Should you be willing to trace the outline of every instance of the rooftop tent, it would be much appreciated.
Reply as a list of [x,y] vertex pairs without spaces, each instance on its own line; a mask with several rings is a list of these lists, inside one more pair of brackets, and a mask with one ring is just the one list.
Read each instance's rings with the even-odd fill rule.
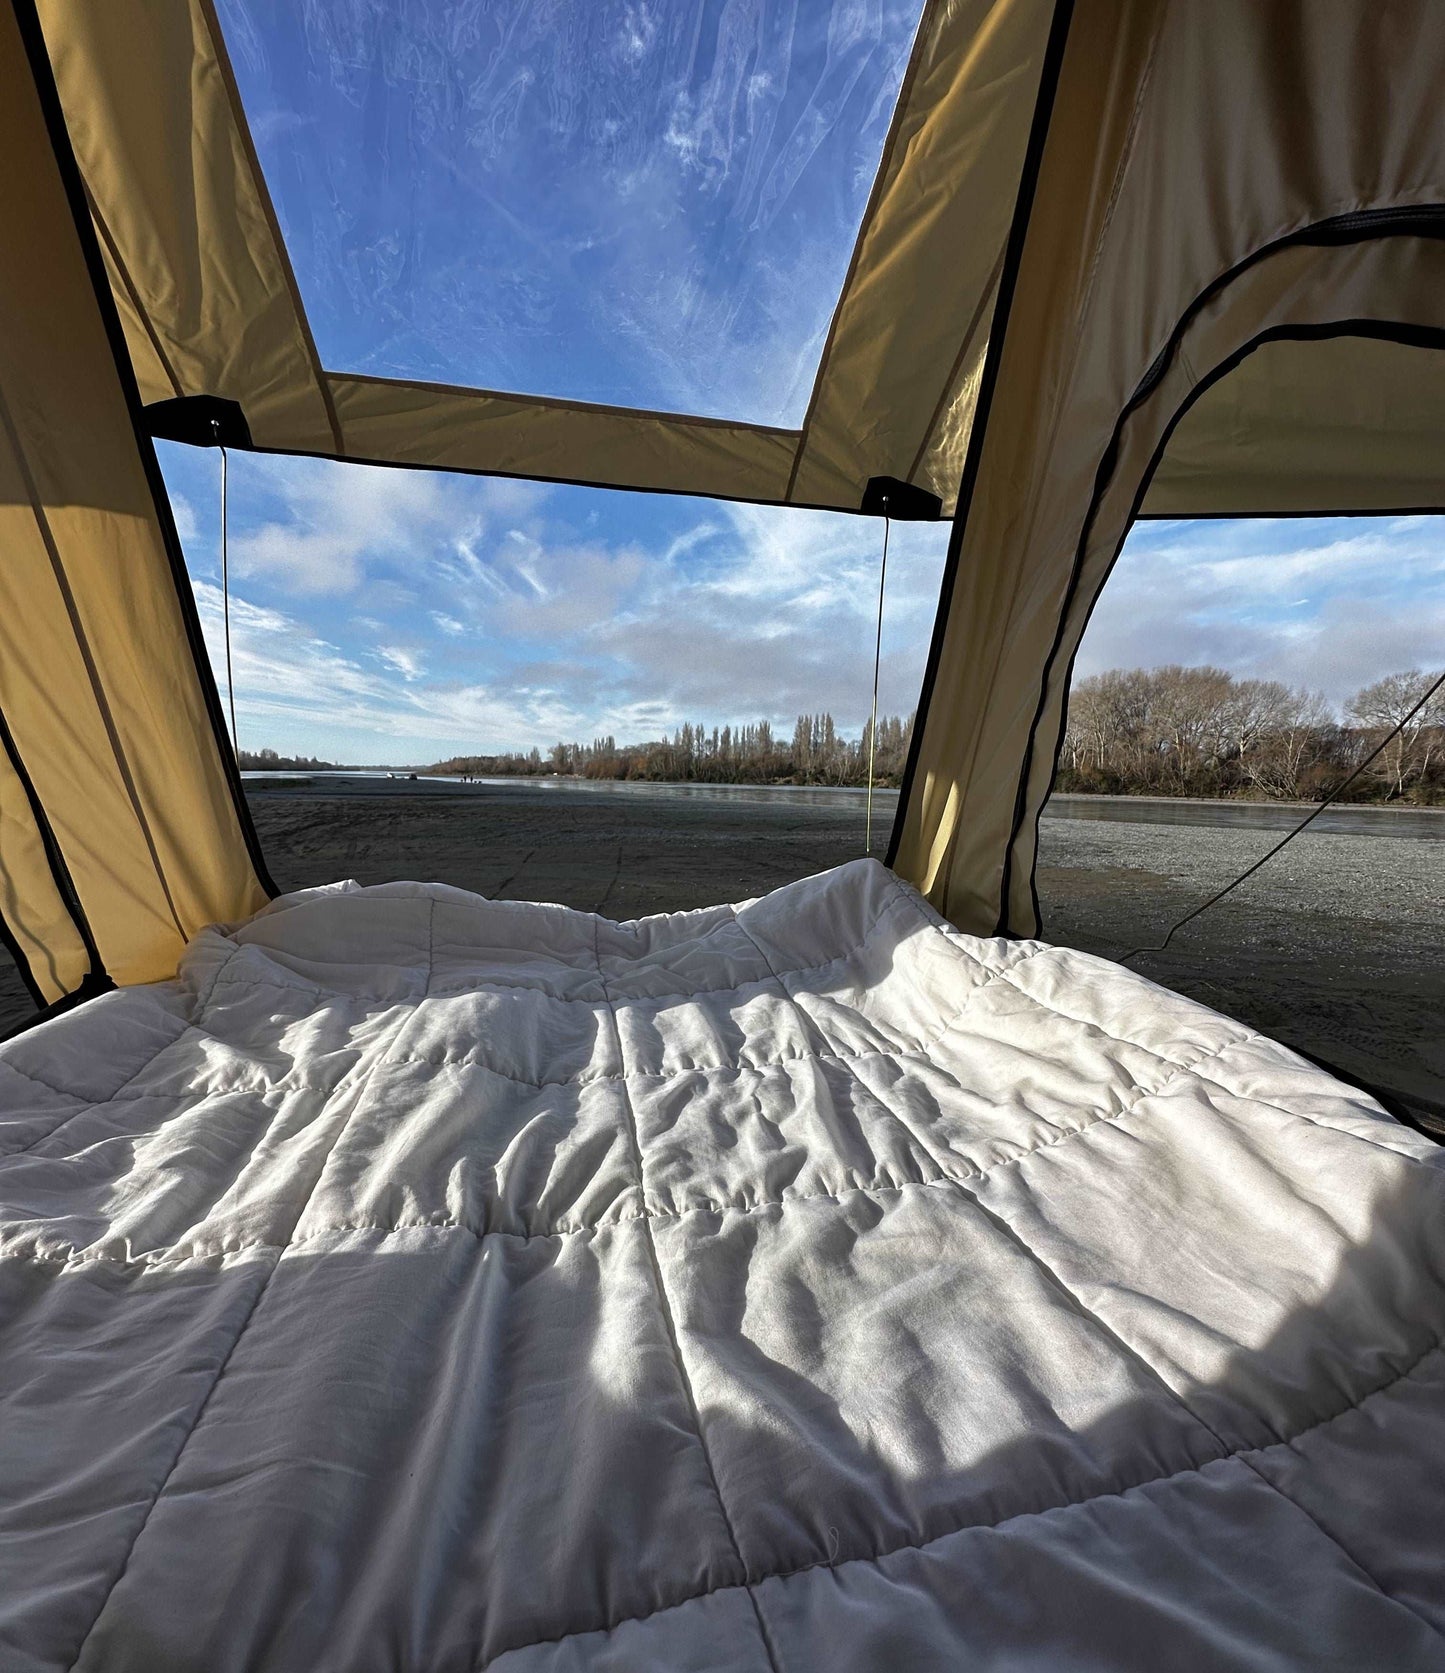
[[[323,362],[257,153],[222,23],[207,0],[14,0],[17,18],[37,17],[64,118],[50,125],[57,156],[94,223],[63,233],[76,274],[103,271],[111,295],[15,292],[11,317],[50,318],[56,330],[5,348],[12,378],[28,355],[44,364],[48,446],[63,451],[74,480],[54,492],[65,512],[71,633],[97,730],[38,678],[18,689],[44,613],[27,595],[25,641],[6,662],[10,805],[32,811],[6,825],[7,923],[46,969],[45,995],[74,989],[90,960],[124,981],[166,971],[195,923],[240,916],[261,898],[208,676],[198,664],[192,608],[135,409],[199,395],[237,402],[258,449],[859,511],[870,478],[891,476],[936,492],[958,517],[893,862],[965,929],[1032,929],[1034,825],[1052,774],[1071,656],[1131,517],[1410,508],[1436,504],[1445,409],[1433,338],[1445,141],[1434,104],[1442,42],[1423,1],[1098,0],[1077,9],[1047,0],[930,0],[923,7],[874,180],[801,416],[784,424],[381,375]],[[89,343],[96,361],[117,317],[125,351],[82,386],[116,393],[63,407],[59,369]],[[102,523],[150,552],[121,590],[100,543]],[[52,163],[8,190],[13,224],[28,224],[42,176],[65,204]],[[37,237],[12,248],[13,284],[41,284]],[[112,654],[125,669],[127,700],[106,692]],[[229,0],[230,35],[261,0]],[[88,851],[107,794],[104,859]],[[14,54],[5,72],[28,91],[30,68]]]

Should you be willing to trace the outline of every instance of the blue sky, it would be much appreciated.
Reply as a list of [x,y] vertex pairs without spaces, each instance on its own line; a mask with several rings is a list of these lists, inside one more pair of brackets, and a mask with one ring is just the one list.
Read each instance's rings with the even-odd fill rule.
[[334,368],[789,425],[799,421],[879,159],[920,10],[920,0],[564,0],[219,0],[219,12],[259,152],[324,363]]
[[[334,0],[219,0],[229,47],[323,359],[332,367],[784,423],[798,421],[877,162],[919,7],[876,0]],[[613,735],[637,740],[690,721],[713,725],[826,709],[855,733],[869,702],[880,525],[841,515],[238,454],[231,459],[232,604],[241,746],[399,763]],[[1092,621],[1078,669],[1204,661],[1321,690],[1335,703],[1381,672],[1439,661],[1445,640],[1445,518],[1140,524]],[[882,706],[906,712],[921,680],[947,538],[943,525],[895,528],[890,558]],[[162,455],[204,623],[219,668],[217,455],[162,443]]]

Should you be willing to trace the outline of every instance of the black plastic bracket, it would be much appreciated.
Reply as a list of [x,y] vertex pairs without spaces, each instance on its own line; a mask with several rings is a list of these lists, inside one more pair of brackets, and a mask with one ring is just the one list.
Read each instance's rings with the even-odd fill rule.
[[861,501],[861,512],[901,521],[936,521],[942,517],[942,501],[940,497],[918,486],[890,476],[876,476],[869,479]]
[[201,446],[222,446],[250,450],[253,444],[246,417],[239,403],[229,399],[211,395],[202,394],[169,399],[147,405],[141,410],[151,437]]

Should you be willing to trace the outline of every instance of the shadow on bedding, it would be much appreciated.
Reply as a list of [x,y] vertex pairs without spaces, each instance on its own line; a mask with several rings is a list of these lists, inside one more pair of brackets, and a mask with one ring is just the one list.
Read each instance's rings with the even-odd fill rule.
[[1360,1161],[1353,1200],[1317,1179],[1294,1183],[1292,1213],[1245,1182],[1209,1227],[1153,1225],[1135,1256],[1102,1265],[1117,1206],[1097,1205],[1095,1234],[1048,1246],[1066,1205],[1045,1193],[1035,1222],[1015,1197],[924,1187],[735,1214],[628,1220],[565,1236],[478,1236],[456,1227],[345,1230],[196,1270],[0,1261],[1,1658],[8,1669],[297,1669],[574,1667],[568,1647],[504,1654],[567,1635],[606,1667],[947,1667],[1308,1665],[1325,1644],[1342,1665],[1430,1666],[1445,1625],[1445,1380],[1439,1351],[1445,1283],[1440,1170],[1352,1139]]

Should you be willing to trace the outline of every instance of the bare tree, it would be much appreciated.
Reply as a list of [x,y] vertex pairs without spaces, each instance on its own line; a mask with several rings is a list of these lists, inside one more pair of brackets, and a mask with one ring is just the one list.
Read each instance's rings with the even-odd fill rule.
[[1386,676],[1360,690],[1348,702],[1346,713],[1370,734],[1385,734],[1399,726],[1400,731],[1386,748],[1377,767],[1393,784],[1392,794],[1398,798],[1412,778],[1424,778],[1440,745],[1438,733],[1445,724],[1445,704],[1440,693],[1407,722],[1408,715],[1439,675],[1415,669]]
[[1251,737],[1247,749],[1241,744],[1240,766],[1249,781],[1268,796],[1298,799],[1304,789],[1305,768],[1322,757],[1323,747],[1337,731],[1329,706],[1322,694],[1284,687],[1276,682],[1266,682],[1270,695],[1260,700],[1267,704],[1267,717]]

